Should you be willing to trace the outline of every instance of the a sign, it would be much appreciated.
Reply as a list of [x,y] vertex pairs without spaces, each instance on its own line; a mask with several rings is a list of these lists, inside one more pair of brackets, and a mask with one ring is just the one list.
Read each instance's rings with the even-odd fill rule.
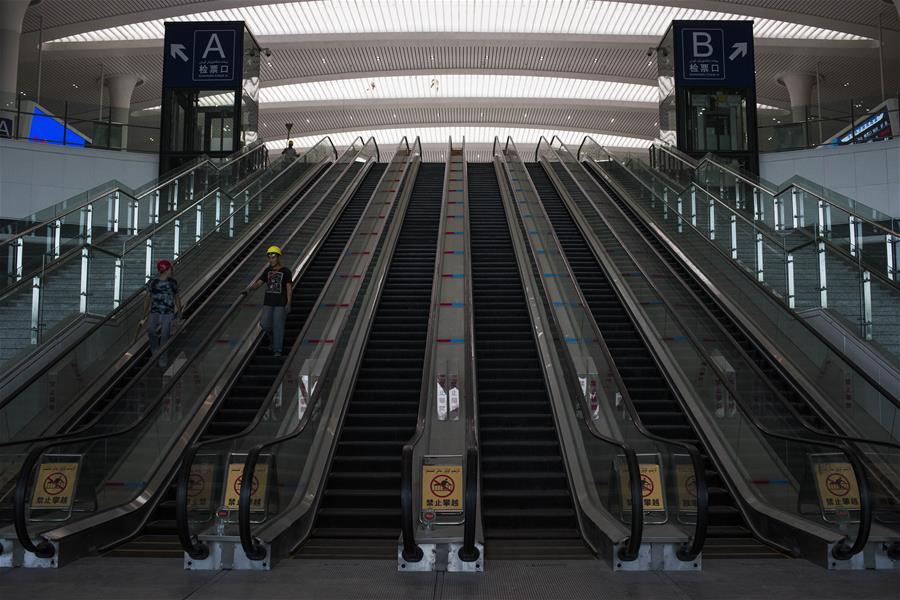
[[13,138],[13,132],[14,124],[11,118],[0,117],[0,138]]
[[30,506],[31,510],[42,509],[70,509],[73,503],[79,469],[79,462],[48,462],[41,464],[36,477],[34,489]]
[[192,465],[188,481],[187,492],[187,506],[188,510],[197,511],[207,511],[212,509],[212,496],[213,480],[215,469],[213,464],[209,463],[196,463]]
[[815,476],[822,511],[831,512],[841,510],[860,510],[860,497],[856,478],[851,465],[845,462],[814,462]]
[[[656,463],[640,463],[640,468],[643,510],[648,512],[665,511],[665,498],[662,483],[660,466]],[[623,501],[623,506],[627,511],[631,505],[631,490],[627,463],[622,463],[620,467],[620,477]]]
[[236,89],[242,85],[244,22],[230,21],[226,22],[165,22],[164,61],[164,86],[171,88],[195,87],[207,89]]
[[443,465],[425,464],[422,469],[422,511],[445,512],[462,512],[464,508],[463,493],[463,467],[459,465]]
[[[233,462],[229,464],[223,503],[227,510],[237,510],[239,506],[240,494],[242,488],[244,464],[243,462]],[[267,464],[256,464],[253,479],[251,483],[251,497],[250,508],[251,512],[264,512],[269,469]]]
[[676,464],[677,493],[679,506],[679,510],[685,512],[696,512],[697,508],[697,483],[694,470],[692,464]]
[[731,88],[750,88],[755,86],[755,69],[752,21],[673,21],[673,35],[675,48],[676,84],[680,86],[715,86]]

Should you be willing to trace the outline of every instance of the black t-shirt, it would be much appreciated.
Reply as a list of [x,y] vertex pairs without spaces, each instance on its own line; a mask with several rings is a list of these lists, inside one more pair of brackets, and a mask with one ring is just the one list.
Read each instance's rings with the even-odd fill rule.
[[264,305],[269,306],[277,306],[282,307],[287,305],[287,286],[292,280],[292,275],[290,269],[282,266],[279,271],[268,266],[259,279],[265,284],[265,290]]

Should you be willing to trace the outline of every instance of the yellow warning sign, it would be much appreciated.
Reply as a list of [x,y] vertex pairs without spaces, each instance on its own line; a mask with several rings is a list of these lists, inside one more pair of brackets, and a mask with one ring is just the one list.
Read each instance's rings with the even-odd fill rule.
[[463,497],[463,467],[459,465],[423,465],[422,472],[422,509],[438,512],[460,512],[464,510]]
[[[237,510],[239,506],[240,495],[243,479],[244,462],[229,464],[225,491],[224,506],[230,510]],[[250,508],[251,512],[261,512],[265,510],[264,499],[265,501],[268,475],[268,464],[257,464],[251,485],[251,499]]]
[[214,465],[209,463],[192,464],[187,486],[187,506],[188,510],[211,510],[212,493],[214,470]]
[[34,490],[31,503],[31,509],[69,509],[73,502],[76,483],[79,467],[79,462],[53,462],[41,464],[36,477]]
[[[643,511],[665,511],[665,498],[662,487],[660,466],[655,463],[641,463],[640,465]],[[623,501],[623,505],[626,510],[630,510],[631,496],[628,469],[627,464],[621,464],[620,469],[620,477]]]
[[695,473],[692,465],[686,464],[676,464],[677,493],[678,497],[679,507],[680,511],[695,512],[697,508],[697,485]]
[[840,509],[851,510],[860,509],[860,500],[856,477],[850,464],[845,462],[833,462],[829,463],[815,463],[816,479],[822,508],[827,511]]

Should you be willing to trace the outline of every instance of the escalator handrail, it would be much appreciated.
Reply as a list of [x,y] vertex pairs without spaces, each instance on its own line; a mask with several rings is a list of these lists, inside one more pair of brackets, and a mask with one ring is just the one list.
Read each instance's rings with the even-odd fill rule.
[[467,325],[465,339],[467,389],[465,397],[466,421],[466,467],[464,497],[464,526],[463,545],[458,554],[463,562],[472,562],[481,557],[476,545],[477,525],[477,508],[480,486],[480,448],[477,391],[477,371],[475,366],[474,327],[474,302],[472,278],[470,209],[468,197],[469,191],[468,172],[466,158],[465,137],[463,137],[461,152],[464,199],[464,229],[465,233],[464,264],[465,271],[468,275],[464,279],[464,301],[463,314]]
[[[96,331],[118,317],[120,313],[127,309],[133,300],[143,294],[143,288],[139,288],[120,302],[119,306],[85,331],[72,343],[71,348],[76,347]],[[55,365],[51,363],[28,378],[13,391],[0,401],[0,409],[16,398],[19,394],[45,374],[45,373]],[[291,169],[286,168],[277,174],[231,214],[223,218],[223,224],[230,217],[239,213],[246,206],[266,191],[269,187],[275,183],[286,173]],[[187,256],[201,246],[202,242],[217,231],[222,225],[213,228],[201,237],[200,242],[194,244],[189,248],[174,262],[176,266]],[[0,443],[0,449],[6,445],[17,445],[19,441],[14,444]]]
[[[695,350],[714,373],[725,391],[732,397],[746,420],[758,431],[767,437],[802,445],[829,447],[847,456],[856,476],[860,495],[860,526],[853,544],[848,548],[846,542],[847,536],[833,548],[832,553],[836,559],[846,560],[861,551],[866,545],[871,528],[873,514],[872,499],[865,470],[858,458],[856,449],[845,443],[836,443],[826,439],[810,439],[771,431],[768,427],[759,422],[757,418],[745,405],[743,399],[734,388],[690,328],[686,326],[678,312],[670,308],[654,282],[646,276],[643,281],[661,299],[673,321],[681,328]],[[605,217],[577,181],[574,181],[599,216],[610,230],[622,250],[635,265],[639,264],[635,259],[632,252],[621,241],[618,234],[609,225]],[[637,312],[630,299],[619,295],[630,314]],[[615,183],[611,182],[612,187],[619,188]],[[560,160],[567,172],[568,167]],[[567,148],[562,149],[571,156]],[[605,190],[597,186],[605,195]]]
[[[580,411],[587,430],[593,437],[605,443],[619,448],[625,457],[629,478],[632,517],[627,545],[619,549],[618,559],[625,562],[630,562],[638,559],[643,534],[643,507],[640,466],[635,449],[628,443],[603,434],[597,430],[596,425],[588,416],[592,412],[588,409]],[[694,536],[700,540],[697,552],[682,560],[693,560],[701,551],[706,529],[706,480],[704,471],[695,469],[695,479],[697,483],[698,516],[703,508],[704,519],[697,518],[699,534]],[[565,381],[574,388],[577,377],[571,361],[571,356],[561,343],[562,336],[559,324],[554,315],[548,324],[557,334],[551,338],[555,341],[557,355],[568,359],[559,360],[566,372]],[[593,319],[588,319],[594,327],[594,334],[600,345],[616,379],[616,384],[623,393],[624,401],[630,404],[631,400],[621,381]],[[530,175],[523,163],[522,167],[536,198],[541,199]],[[503,163],[508,164],[509,141],[502,154],[496,155]],[[561,253],[570,280],[576,282],[565,254]],[[637,429],[648,438],[653,439],[653,435],[643,431],[641,422],[632,416],[633,421],[641,426]],[[581,294],[578,286],[574,285],[581,306],[588,306]],[[545,221],[552,231],[551,236],[556,239],[555,232],[545,212]],[[569,390],[570,394],[580,398],[579,404],[584,403],[583,395]],[[691,456],[692,447],[684,444],[687,454]],[[507,185],[512,188],[506,166]],[[512,151],[519,157],[514,141]],[[642,515],[639,520],[635,515]]]
[[[294,431],[256,445],[247,453],[242,474],[242,481],[251,481],[261,454],[264,450],[297,438],[304,432],[321,399],[323,386],[317,385],[310,398],[307,408]],[[257,538],[253,536],[251,528],[251,512],[252,486],[241,486],[238,510],[238,527],[241,546],[249,560],[260,560],[266,556],[266,550]],[[366,309],[366,314],[369,318],[365,320],[370,326],[374,317],[382,290],[388,275],[390,260],[383,260],[380,271],[367,292],[358,297],[359,302],[368,294],[372,292],[372,301]],[[419,155],[414,153],[408,153],[400,179],[405,181],[410,167]],[[336,353],[332,353],[327,359],[323,373],[336,364]],[[394,234],[395,240],[399,237],[400,227],[397,227]],[[406,181],[410,191],[415,182]],[[392,225],[398,222],[396,215],[392,221]],[[382,238],[381,244],[391,241]],[[292,354],[300,347],[295,345]],[[402,187],[397,185],[398,195]],[[405,215],[399,215],[402,222]],[[329,281],[334,277],[335,273],[331,274]],[[322,293],[328,289],[327,283]],[[370,268],[378,266],[373,264]]]
[[[426,340],[418,407],[415,431],[401,449],[401,484],[400,493],[402,556],[405,561],[415,563],[422,560],[424,553],[415,540],[415,530],[413,488],[414,450],[424,435],[426,427],[428,403],[430,396],[434,343],[428,343],[436,338],[435,332],[437,328],[438,312],[432,308],[429,313],[426,329]],[[439,297],[439,291],[441,283],[442,247],[440,236],[436,243],[432,275],[432,286],[429,297],[429,306],[434,307],[434,299]],[[446,211],[450,169],[452,158],[452,139],[451,139],[443,178],[441,206],[441,227],[444,222],[443,218]]]
[[[769,379],[749,356],[744,349],[733,337],[732,333],[725,327],[717,325],[723,335],[737,348],[739,353],[763,381],[777,399],[792,415],[803,428],[815,435],[820,435],[837,438],[857,444],[868,444],[888,447],[900,451],[900,443],[866,439],[846,435],[838,431],[823,431],[811,425],[803,418],[799,414],[790,402],[777,390]],[[815,413],[827,422],[832,422],[823,412],[817,409],[817,405],[794,379],[788,375],[784,374],[792,388],[803,395],[804,399],[813,409]],[[699,307],[713,323],[718,323],[709,310],[689,287],[683,286],[688,294],[695,300],[693,304]],[[732,311],[724,306],[715,293],[709,293],[710,297],[727,315],[732,315]],[[747,317],[732,317],[737,323],[739,328],[753,341],[753,335],[742,326],[741,321],[746,321]],[[885,397],[900,409],[900,403],[892,394]],[[660,257],[669,272],[680,281],[667,262]],[[641,181],[626,166],[622,165],[636,180]],[[778,368],[778,361],[769,361],[774,367]],[[697,229],[692,224],[686,223],[690,228]],[[709,286],[715,288],[714,284],[709,281]],[[764,356],[769,354],[763,349]]]
[[[197,560],[204,558],[209,554],[206,545],[198,544],[191,533],[187,504],[187,494],[191,468],[196,456],[204,447],[241,438],[249,434],[257,427],[274,400],[279,385],[285,376],[300,344],[295,344],[285,360],[266,396],[253,418],[240,432],[203,440],[197,440],[184,454],[176,487],[176,528],[178,537],[184,551]],[[295,281],[300,282],[311,262],[311,257],[321,249],[320,243],[297,261],[295,268]],[[311,321],[308,316],[304,326],[296,340],[302,340]],[[361,184],[368,170],[364,170],[353,177],[359,181],[356,187]],[[326,292],[329,284],[334,278],[333,270],[322,289],[322,295]],[[319,205],[344,175],[343,173],[335,181],[331,188],[323,195]],[[320,305],[318,301],[313,304],[314,307]],[[336,219],[332,226],[338,225]],[[327,236],[322,236],[322,243]],[[306,221],[299,226],[301,229]]]
[[[63,436],[52,436],[41,440],[54,439],[53,443],[40,443],[31,450],[20,468],[17,476],[14,500],[14,524],[17,537],[24,548],[42,558],[48,558],[54,555],[55,549],[49,542],[43,541],[36,546],[28,536],[26,508],[27,500],[27,491],[38,460],[43,452],[63,441],[67,444],[86,443],[119,436],[135,431],[147,421],[163,403],[168,394],[180,380],[180,376],[199,354],[217,338],[222,327],[226,325],[230,317],[243,303],[248,294],[246,290],[240,293],[237,298],[222,315],[215,326],[211,329],[197,346],[190,360],[186,361],[177,375],[169,380],[135,422],[117,431],[83,435],[76,433]],[[126,388],[118,393],[116,400],[127,392]],[[211,295],[203,303],[213,300]],[[111,401],[106,410],[116,403]],[[167,345],[173,343],[174,337],[168,341]],[[249,260],[249,254],[243,261]],[[353,152],[351,147],[347,152]]]
[[[848,366],[868,383],[873,389],[900,409],[900,400],[867,372],[847,362]],[[844,353],[805,320],[805,319],[795,318],[796,322],[798,322],[832,352],[836,356],[840,356]],[[655,191],[649,186],[626,165],[613,154],[591,139],[594,144],[603,149],[610,158],[618,163],[645,188],[658,197]],[[780,306],[784,308],[784,303],[771,297],[771,293],[765,289],[755,277],[744,269],[736,269],[742,275],[764,291],[764,296],[775,302]],[[730,264],[734,262],[732,258],[714,244],[709,245]],[[705,239],[704,235],[688,220],[682,219],[683,223],[695,230],[698,235]],[[815,242],[814,239],[793,248],[787,252],[793,252]],[[823,240],[827,244],[831,245],[831,241]],[[706,193],[710,192],[699,188]],[[717,202],[723,202],[717,198]]]

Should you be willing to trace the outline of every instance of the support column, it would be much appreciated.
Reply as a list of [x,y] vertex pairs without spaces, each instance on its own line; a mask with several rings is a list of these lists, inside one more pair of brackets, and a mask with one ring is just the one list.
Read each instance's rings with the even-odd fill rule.
[[110,119],[114,124],[122,125],[121,132],[121,149],[127,148],[128,128],[132,95],[135,88],[143,83],[143,78],[137,75],[129,74],[113,74],[105,77],[104,81],[109,93]]
[[17,90],[17,78],[20,40],[23,20],[31,0],[0,0],[0,106],[14,104]]
[[810,103],[811,92],[816,82],[816,74],[807,72],[788,72],[779,74],[775,80],[786,87],[789,93],[793,122],[798,123],[807,121],[808,109]]

